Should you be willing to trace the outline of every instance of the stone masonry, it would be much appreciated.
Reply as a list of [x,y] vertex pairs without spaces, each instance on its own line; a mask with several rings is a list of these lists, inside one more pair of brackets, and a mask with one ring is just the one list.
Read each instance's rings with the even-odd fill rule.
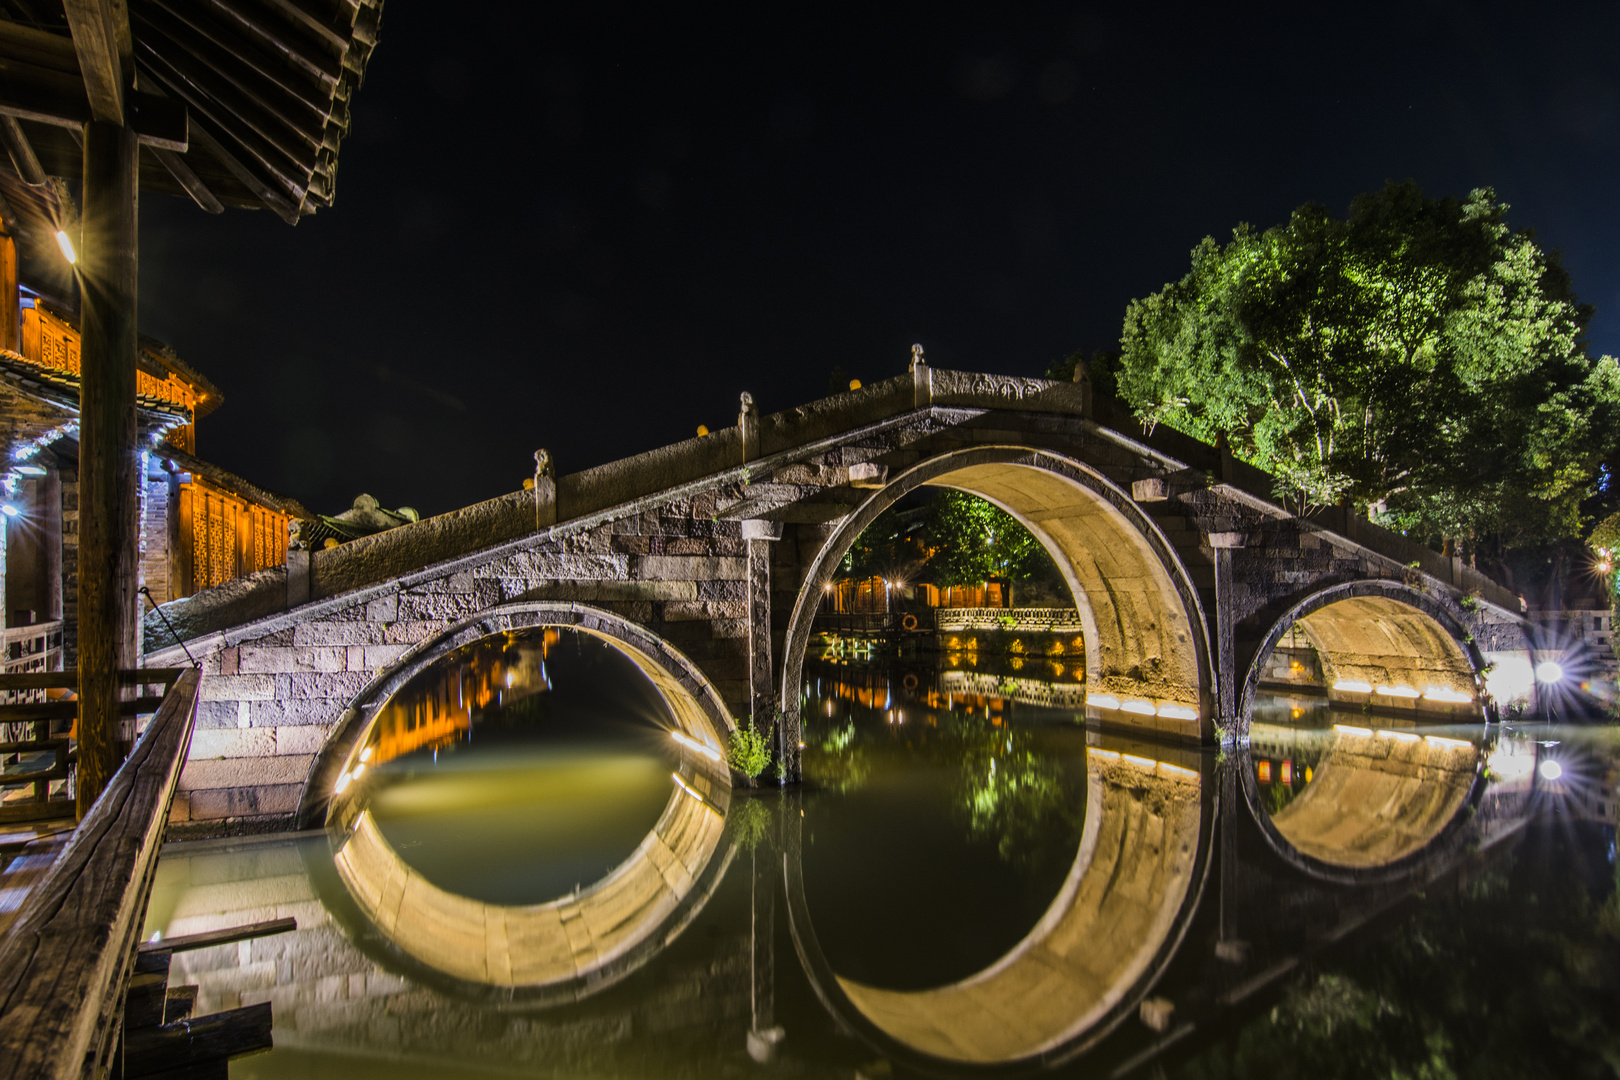
[[[730,711],[721,723],[782,710],[778,750],[793,774],[797,768],[799,671],[821,588],[861,526],[917,483],[994,474],[993,495],[1063,551],[1094,615],[1087,642],[1088,684],[1196,711],[1193,721],[1099,713],[1095,718],[1182,739],[1243,741],[1242,689],[1252,664],[1312,596],[1349,582],[1377,582],[1439,617],[1448,633],[1486,652],[1528,648],[1514,597],[1481,575],[1339,510],[1301,517],[1276,503],[1270,478],[1214,449],[1163,428],[1146,437],[1132,418],[1075,385],[917,367],[906,376],[764,418],[746,403],[735,428],[580,473],[539,479],[536,487],[325,551],[295,552],[289,563],[163,607],[203,666],[202,702],[173,820],[198,833],[274,828],[319,821],[325,799],[310,778],[353,744],[352,720],[383,680],[435,640],[505,603],[571,604],[580,620],[600,611],[634,624],[686,658]],[[185,662],[161,623],[149,616],[145,628],[152,666]],[[1069,508],[1052,505],[1053,492],[1071,492]]]

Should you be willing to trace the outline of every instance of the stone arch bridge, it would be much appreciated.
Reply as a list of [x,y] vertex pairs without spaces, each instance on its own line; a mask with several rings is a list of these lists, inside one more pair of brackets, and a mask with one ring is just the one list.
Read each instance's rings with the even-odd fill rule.
[[[174,817],[201,830],[265,828],[316,822],[379,708],[406,679],[442,654],[493,632],[542,625],[573,626],[613,642],[652,678],[691,740],[718,748],[737,717],[783,712],[777,743],[790,774],[797,775],[801,671],[815,609],[845,550],[882,510],[922,484],[978,493],[1013,514],[1047,547],[1074,591],[1085,633],[1089,719],[1191,744],[1246,743],[1248,705],[1262,677],[1259,663],[1287,633],[1305,632],[1343,698],[1387,707],[1480,715],[1486,671],[1500,660],[1528,673],[1531,648],[1516,597],[1473,570],[1336,508],[1300,517],[1274,498],[1272,478],[1218,450],[1164,428],[1149,434],[1115,402],[1092,398],[1087,385],[936,369],[917,363],[907,375],[764,417],[744,394],[736,426],[579,473],[554,476],[542,451],[533,487],[328,550],[290,553],[288,563],[163,606],[164,613],[204,668],[203,699]],[[147,617],[148,664],[184,663],[182,650],[160,621]]]

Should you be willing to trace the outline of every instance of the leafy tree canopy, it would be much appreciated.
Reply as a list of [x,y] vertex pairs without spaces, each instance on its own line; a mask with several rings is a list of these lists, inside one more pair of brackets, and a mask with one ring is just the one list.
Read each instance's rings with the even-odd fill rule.
[[1210,442],[1224,433],[1235,453],[1279,477],[1279,494],[1313,506],[1348,499],[1371,516],[1427,540],[1455,538],[1496,548],[1578,535],[1582,508],[1615,446],[1620,415],[1620,369],[1612,357],[1589,358],[1583,340],[1591,309],[1578,303],[1565,270],[1526,233],[1505,224],[1506,206],[1487,188],[1461,201],[1428,199],[1409,181],[1353,200],[1347,221],[1335,219],[1320,205],[1301,206],[1286,224],[1260,232],[1241,224],[1225,246],[1208,237],[1193,250],[1191,272],[1159,292],[1129,304],[1117,377],[1119,393],[1150,426],[1161,422]]

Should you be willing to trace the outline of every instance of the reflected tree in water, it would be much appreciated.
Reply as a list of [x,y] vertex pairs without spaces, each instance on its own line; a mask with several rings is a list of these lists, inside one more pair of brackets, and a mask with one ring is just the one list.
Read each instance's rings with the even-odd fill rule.
[[959,806],[972,838],[994,843],[999,856],[1011,865],[1038,867],[1050,859],[1073,860],[1072,845],[1053,845],[1052,837],[1069,838],[1078,833],[1083,815],[1083,792],[1076,791],[1059,763],[1041,752],[1030,732],[993,726],[987,718],[952,714],[940,722],[945,741],[961,754],[962,782]]
[[872,770],[867,747],[862,745],[853,720],[837,727],[833,727],[808,740],[804,752],[804,766],[807,774],[823,787],[842,794],[857,790],[864,785]]
[[1182,1066],[1177,1074],[1190,1080],[1303,1075],[1319,1078],[1608,1077],[1620,1076],[1620,876],[1612,862],[1612,832],[1598,844],[1564,820],[1541,826],[1523,838],[1517,849],[1461,888],[1455,904],[1437,897],[1387,937],[1294,983],[1275,1007]]

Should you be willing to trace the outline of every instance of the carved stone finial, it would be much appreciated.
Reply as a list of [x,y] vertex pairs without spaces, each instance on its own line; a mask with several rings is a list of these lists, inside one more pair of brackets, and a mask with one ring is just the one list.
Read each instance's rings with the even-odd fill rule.
[[924,347],[920,344],[913,344],[911,347],[911,362],[910,366],[913,371],[920,365],[925,364],[924,355]]
[[548,450],[544,449],[538,449],[534,453],[536,477],[550,478],[554,476],[554,464]]
[[750,413],[754,412],[756,408],[754,400],[750,392],[744,390],[740,395],[740,411],[744,413]]

